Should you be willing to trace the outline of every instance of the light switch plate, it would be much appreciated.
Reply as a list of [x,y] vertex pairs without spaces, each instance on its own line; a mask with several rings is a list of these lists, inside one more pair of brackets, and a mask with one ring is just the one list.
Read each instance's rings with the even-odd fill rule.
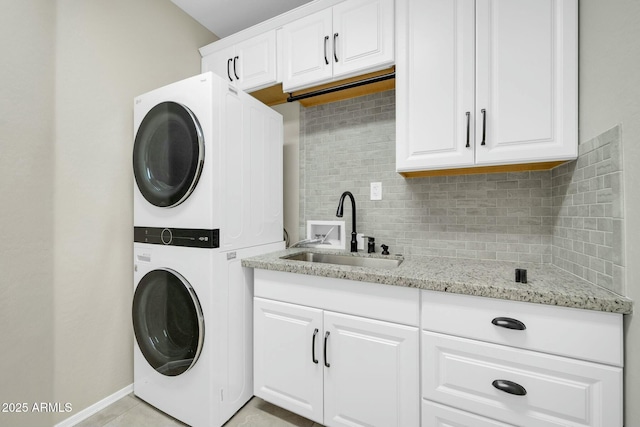
[[382,183],[380,182],[371,182],[370,185],[370,200],[382,200]]

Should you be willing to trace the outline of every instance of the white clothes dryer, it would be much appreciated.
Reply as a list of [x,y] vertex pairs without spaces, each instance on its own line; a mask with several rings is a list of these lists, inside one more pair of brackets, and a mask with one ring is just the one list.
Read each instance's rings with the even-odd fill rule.
[[134,227],[145,229],[135,231],[161,243],[170,240],[174,229],[191,230],[198,236],[207,235],[209,244],[204,247],[217,247],[228,250],[282,241],[283,159],[282,116],[249,95],[231,86],[220,77],[209,72],[174,83],[134,98],[134,127],[133,170],[135,179],[134,192]]
[[132,312],[135,339],[134,346],[134,394],[160,410],[191,426],[219,427],[223,424],[253,396],[252,316],[253,270],[241,267],[241,258],[284,249],[284,242],[231,251],[134,243],[134,296]]

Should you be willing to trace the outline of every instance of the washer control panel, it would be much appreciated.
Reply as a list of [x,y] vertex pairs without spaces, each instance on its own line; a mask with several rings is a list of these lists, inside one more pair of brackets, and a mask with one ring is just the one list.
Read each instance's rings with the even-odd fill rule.
[[134,227],[134,242],[141,243],[156,244],[172,246],[179,246],[203,248],[219,248],[219,229],[210,230],[206,229],[165,228],[153,227]]

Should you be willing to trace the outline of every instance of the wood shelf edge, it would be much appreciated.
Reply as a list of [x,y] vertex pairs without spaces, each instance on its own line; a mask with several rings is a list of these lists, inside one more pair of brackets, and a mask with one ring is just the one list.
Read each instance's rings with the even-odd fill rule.
[[532,163],[515,164],[490,166],[483,166],[448,169],[402,172],[397,172],[405,178],[414,178],[438,176],[451,176],[458,175],[483,174],[513,172],[535,171],[548,170],[572,160],[557,161]]
[[[395,79],[392,79],[383,81],[314,97],[298,101],[305,107],[316,106],[380,92],[390,90],[395,88]],[[267,105],[272,106],[286,103],[289,93],[283,92],[282,83],[249,93],[255,98]],[[367,78],[388,74],[395,71],[395,66],[382,70],[365,74],[350,78],[301,90],[294,93],[298,95],[311,92],[321,89],[332,87],[351,82],[363,80]]]

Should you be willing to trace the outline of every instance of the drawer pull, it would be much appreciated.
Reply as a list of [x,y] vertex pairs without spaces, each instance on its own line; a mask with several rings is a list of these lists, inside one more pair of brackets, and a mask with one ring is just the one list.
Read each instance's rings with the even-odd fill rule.
[[510,394],[519,396],[523,396],[527,394],[526,389],[520,385],[514,382],[507,380],[493,380],[492,385],[497,389]]
[[524,323],[516,319],[505,317],[496,317],[490,322],[494,325],[505,328],[515,330],[525,330],[526,328]]

